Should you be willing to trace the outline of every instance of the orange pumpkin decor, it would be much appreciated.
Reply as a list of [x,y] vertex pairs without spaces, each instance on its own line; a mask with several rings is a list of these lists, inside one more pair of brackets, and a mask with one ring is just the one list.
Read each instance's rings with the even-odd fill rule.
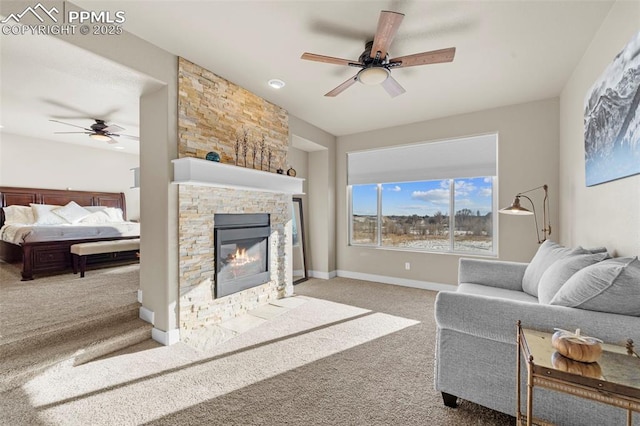
[[596,378],[601,378],[602,372],[600,365],[596,362],[588,363],[574,361],[562,355],[557,351],[552,354],[552,359],[551,359],[553,367],[558,370],[563,371],[582,376]]
[[572,360],[587,363],[592,363],[597,361],[600,357],[602,353],[601,340],[593,337],[584,336],[580,334],[580,329],[577,329],[575,333],[556,328],[552,338],[552,346],[563,356]]

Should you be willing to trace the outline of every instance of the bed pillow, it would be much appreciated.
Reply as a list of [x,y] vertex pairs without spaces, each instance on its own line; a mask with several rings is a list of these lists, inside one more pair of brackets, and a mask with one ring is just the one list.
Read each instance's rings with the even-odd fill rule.
[[66,206],[55,209],[52,209],[51,212],[61,217],[71,224],[77,223],[91,214],[91,212],[75,203],[74,201],[70,201]]
[[111,222],[124,222],[123,213],[122,209],[118,208],[108,207],[104,210],[108,216]]
[[575,256],[571,256],[554,262],[542,275],[539,282],[538,291],[538,299],[541,304],[549,304],[550,302],[566,281],[578,271],[586,267],[606,259],[608,255],[605,251],[593,254],[583,254]]
[[538,250],[533,258],[526,268],[524,274],[522,284],[523,291],[535,297],[538,297],[538,288],[540,279],[545,271],[555,262],[558,260],[581,254],[587,254],[588,252],[580,247],[575,249],[567,248],[547,239],[545,242],[541,244]]
[[108,207],[102,206],[83,206],[83,208],[84,208],[90,212],[96,212],[103,211]]
[[8,225],[19,224],[33,224],[35,220],[31,206],[11,205],[3,208],[5,219],[4,223]]
[[577,272],[564,284],[553,298],[550,304],[625,315],[640,316],[640,261],[636,258],[623,257],[605,260],[587,267]]
[[[93,213],[98,212],[103,212],[109,219],[105,222],[92,222],[95,223],[121,222],[124,222],[123,213],[122,209],[120,208],[101,206],[85,206],[84,208],[88,210]],[[89,221],[96,219],[101,216],[95,216]]]
[[108,215],[103,211],[96,211],[91,213],[80,221],[79,223],[84,224],[103,224],[110,223],[111,221]]
[[62,207],[57,205],[35,204],[30,204],[34,215],[36,225],[60,225],[69,223],[63,218],[53,213],[52,210]]

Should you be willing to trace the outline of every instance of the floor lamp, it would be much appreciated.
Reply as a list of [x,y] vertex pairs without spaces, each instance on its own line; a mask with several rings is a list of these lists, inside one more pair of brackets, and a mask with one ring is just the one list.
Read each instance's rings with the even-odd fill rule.
[[[539,243],[546,241],[547,236],[551,234],[551,226],[548,221],[549,213],[548,190],[547,184],[516,194],[514,201],[510,206],[499,210],[499,213],[515,215],[533,215],[535,224],[537,238]],[[542,229],[543,237],[544,238],[540,239],[539,227],[538,225],[536,212],[534,203],[529,197],[522,194],[525,194],[540,189],[544,189],[543,210],[543,225]],[[527,199],[531,205],[532,211],[529,210],[521,206],[520,201],[520,197]]]

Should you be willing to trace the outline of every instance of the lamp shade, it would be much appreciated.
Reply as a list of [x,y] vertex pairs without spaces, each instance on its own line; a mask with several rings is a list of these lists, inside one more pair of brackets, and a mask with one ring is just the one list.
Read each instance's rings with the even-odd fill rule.
[[512,204],[508,207],[499,210],[499,213],[515,215],[533,215],[534,213],[527,209],[521,206],[520,201],[520,197],[516,196]]

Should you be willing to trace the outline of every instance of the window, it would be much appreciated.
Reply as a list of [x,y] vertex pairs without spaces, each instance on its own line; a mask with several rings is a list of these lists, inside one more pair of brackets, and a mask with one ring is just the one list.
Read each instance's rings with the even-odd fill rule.
[[[453,141],[428,143],[349,154],[350,232],[350,244],[355,245],[437,252],[446,252],[494,255],[496,251],[494,240],[494,213],[496,202],[494,195],[497,134],[481,137],[460,139]],[[490,172],[479,176],[470,174],[470,170]],[[441,176],[437,179],[410,179],[419,176],[430,177]],[[448,156],[435,155],[444,148]],[[366,152],[366,162],[361,161],[365,158],[358,155]],[[372,168],[370,164],[381,164]],[[393,177],[406,178],[394,180]]]

